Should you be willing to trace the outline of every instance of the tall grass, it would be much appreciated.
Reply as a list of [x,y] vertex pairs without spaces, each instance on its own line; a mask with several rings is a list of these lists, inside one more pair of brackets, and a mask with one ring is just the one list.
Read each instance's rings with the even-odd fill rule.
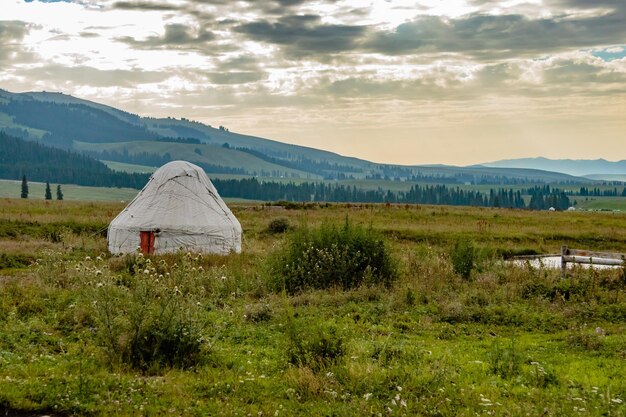
[[389,287],[398,276],[397,266],[385,241],[371,229],[353,225],[346,219],[344,225],[324,224],[315,230],[304,226],[292,233],[285,246],[271,261],[270,270],[272,274],[270,284],[275,290],[285,290],[291,294],[310,288],[336,288],[349,289],[365,284]]
[[[564,244],[585,249],[591,235],[607,249],[626,252],[625,216],[576,213],[532,213],[520,211],[456,208],[317,205],[306,210],[282,210],[280,214],[292,225],[308,224],[284,233],[269,233],[268,226],[274,213],[259,206],[241,206],[233,208],[244,228],[244,253],[210,257],[183,253],[152,257],[109,257],[105,238],[69,227],[56,237],[39,234],[51,224],[65,224],[62,206],[0,201],[0,219],[34,222],[29,233],[16,237],[0,237],[0,246],[10,268],[0,269],[0,413],[11,415],[377,415],[625,415],[626,287],[623,270],[599,271],[575,269],[565,278],[558,271],[513,265],[499,259],[497,255],[522,251],[551,252]],[[284,293],[284,276],[267,259],[284,260],[294,247],[308,248],[320,242],[340,259],[338,271],[327,266],[329,288],[318,288],[308,281]],[[392,285],[364,285],[378,282],[366,267],[356,274],[346,266],[359,265],[349,248],[372,248],[374,254],[381,241],[395,268]],[[474,243],[477,261],[469,280],[454,272],[449,250],[459,238]],[[108,222],[110,206],[74,205],[66,208],[74,223]],[[328,258],[299,253],[293,260],[307,262]],[[346,214],[362,228],[343,222]],[[374,242],[362,245],[362,233]],[[352,285],[354,276],[367,278]],[[28,257],[28,265],[13,264]],[[296,246],[297,238],[309,245]]]

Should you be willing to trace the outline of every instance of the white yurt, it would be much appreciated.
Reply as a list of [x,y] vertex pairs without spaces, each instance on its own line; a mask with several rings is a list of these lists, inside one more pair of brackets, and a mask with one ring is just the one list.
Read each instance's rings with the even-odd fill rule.
[[172,161],[159,168],[150,178],[147,184],[129,204],[110,224],[108,230],[108,247],[110,252],[114,254],[134,253],[140,250],[144,253],[161,254],[182,251],[223,254],[241,251],[241,238],[242,230],[239,222],[218,194],[213,184],[201,168],[187,161]]

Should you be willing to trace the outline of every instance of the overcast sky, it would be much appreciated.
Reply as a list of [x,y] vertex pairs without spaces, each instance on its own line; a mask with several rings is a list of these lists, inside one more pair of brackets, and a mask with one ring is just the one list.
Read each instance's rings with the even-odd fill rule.
[[0,0],[0,88],[12,91],[58,91],[107,104],[145,116],[185,117],[239,132],[323,149],[380,162],[411,164],[441,163],[462,165],[506,158],[527,157],[626,159],[626,0],[373,0],[126,0]]

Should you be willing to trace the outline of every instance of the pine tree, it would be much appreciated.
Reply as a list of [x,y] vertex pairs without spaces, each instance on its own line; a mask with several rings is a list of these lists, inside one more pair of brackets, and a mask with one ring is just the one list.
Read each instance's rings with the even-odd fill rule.
[[49,182],[46,182],[45,197],[46,200],[52,200],[52,195]]
[[63,193],[61,189],[61,185],[57,185],[56,192],[56,196],[57,200],[63,200]]
[[28,198],[29,189],[27,180],[25,175],[23,175],[21,187],[21,198]]

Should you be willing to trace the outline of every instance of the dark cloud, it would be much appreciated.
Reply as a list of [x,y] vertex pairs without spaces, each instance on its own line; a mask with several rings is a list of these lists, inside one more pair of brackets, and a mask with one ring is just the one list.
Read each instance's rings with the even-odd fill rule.
[[0,41],[3,45],[10,44],[17,41],[21,41],[28,32],[29,31],[27,23],[22,21],[0,21]]
[[12,64],[19,62],[26,62],[32,60],[32,55],[21,46],[21,42],[28,33],[30,29],[28,23],[20,21],[0,21],[0,68],[3,68],[5,62]]
[[606,84],[626,85],[626,73],[622,72],[611,71],[589,62],[578,62],[570,60],[561,60],[556,62],[544,71],[544,82],[548,85],[568,85],[575,88],[581,86],[588,91],[593,91],[591,84],[599,85]]
[[150,1],[116,1],[111,7],[116,9],[127,10],[159,11],[178,11],[180,7],[167,3],[162,3]]
[[35,80],[56,83],[63,83],[70,82],[75,85],[85,85],[95,87],[122,87],[133,88],[140,84],[157,83],[166,80],[170,75],[166,72],[135,70],[102,70],[87,66],[75,66],[69,67],[57,64],[53,64],[20,71],[20,75],[28,77]]
[[259,71],[259,61],[255,58],[246,55],[233,58],[220,62],[217,68],[220,71],[230,71],[234,70],[241,71]]
[[[192,15],[203,14],[198,10],[206,5],[215,6],[232,6],[249,10],[255,10],[265,14],[282,14],[289,10],[295,9],[309,2],[309,0],[276,0],[270,1],[248,0],[243,0],[240,2],[235,2],[231,0],[188,0],[181,4],[173,4],[163,0],[158,1],[138,0],[126,0],[114,2],[111,7],[115,9],[144,11],[175,11],[181,13],[187,13]],[[337,0],[324,0],[328,3],[333,3]]]
[[117,40],[138,48],[152,49],[155,48],[197,48],[215,39],[215,35],[213,33],[201,28],[197,30],[189,26],[181,24],[167,24],[163,36],[150,36],[142,41],[131,37],[126,37],[118,38]]
[[414,21],[400,25],[392,32],[378,32],[365,45],[366,50],[391,55],[413,54],[423,52],[453,52],[462,53],[485,59],[525,55],[534,55],[562,49],[569,49],[619,43],[626,37],[626,28],[623,11],[616,9],[609,13],[592,17],[583,18],[564,15],[552,18],[533,19],[520,15],[495,15],[475,14],[455,19],[447,19],[431,16],[420,17]]
[[320,16],[312,15],[292,15],[280,18],[274,22],[263,20],[242,24],[236,27],[235,31],[241,33],[254,40],[283,46],[289,56],[304,56],[328,53],[336,53],[357,49],[357,42],[368,28],[364,26],[338,25],[322,24]]
[[100,37],[100,35],[96,33],[92,32],[81,32],[79,33],[80,37],[85,38],[93,38]]
[[228,72],[217,72],[209,73],[208,77],[212,84],[245,84],[254,82],[259,81],[267,77],[265,72],[259,71],[253,71],[243,72],[232,71]]

